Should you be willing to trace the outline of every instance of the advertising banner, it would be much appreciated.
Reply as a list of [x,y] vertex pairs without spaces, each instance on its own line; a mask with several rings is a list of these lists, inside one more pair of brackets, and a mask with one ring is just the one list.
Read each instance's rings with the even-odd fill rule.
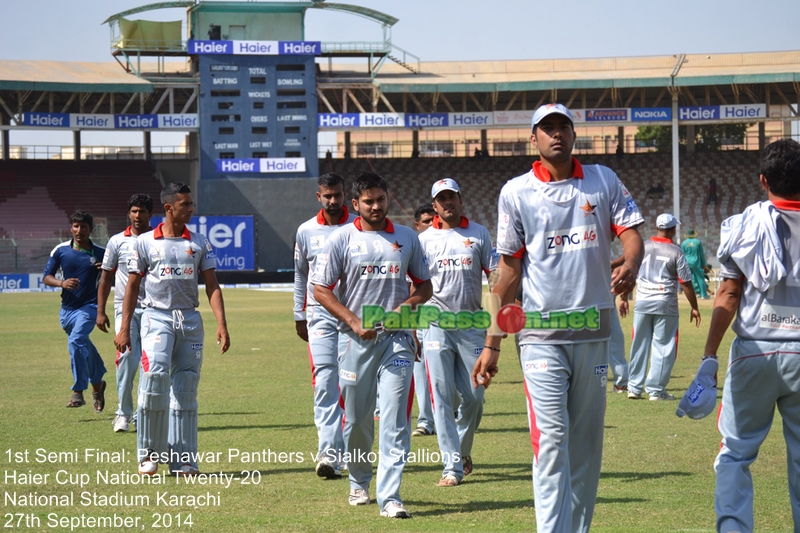
[[[253,215],[239,215],[217,216],[203,215],[205,216],[193,216],[187,226],[192,231],[205,235],[215,252],[218,271],[250,271],[255,270],[255,224]],[[153,217],[150,222],[153,227],[164,221],[164,217]]]
[[168,130],[191,131],[198,129],[198,114],[126,114],[120,115],[98,114],[81,114],[47,113],[23,113],[22,125],[52,129],[53,128],[67,128],[87,130]]
[[249,40],[188,40],[187,45],[187,52],[192,55],[321,55],[321,42],[309,41],[271,41]]

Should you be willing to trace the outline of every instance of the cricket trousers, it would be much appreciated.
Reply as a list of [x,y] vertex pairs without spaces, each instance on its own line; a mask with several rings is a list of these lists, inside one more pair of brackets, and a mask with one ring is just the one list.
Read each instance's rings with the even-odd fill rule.
[[[671,379],[671,373],[675,362],[677,351],[679,316],[675,315],[663,315],[634,312],[633,337],[631,345],[630,362],[629,391],[635,393],[641,393],[645,391],[652,397],[666,391],[666,387]],[[650,362],[650,368],[648,373],[647,368],[648,358]]]
[[71,366],[74,380],[72,388],[73,391],[83,391],[87,389],[90,382],[95,385],[101,382],[106,370],[103,360],[89,337],[95,326],[97,311],[97,304],[87,304],[77,309],[71,310],[62,308],[60,312],[60,325],[68,336],[68,347],[71,359]]
[[[133,384],[136,374],[141,362],[141,339],[140,335],[141,319],[144,309],[138,308],[133,311],[130,328],[130,336],[131,346],[124,352],[117,351],[115,364],[116,368],[117,389],[118,395],[118,408],[115,414],[131,417],[133,413]],[[118,334],[122,321],[122,308],[115,308],[115,330]]]

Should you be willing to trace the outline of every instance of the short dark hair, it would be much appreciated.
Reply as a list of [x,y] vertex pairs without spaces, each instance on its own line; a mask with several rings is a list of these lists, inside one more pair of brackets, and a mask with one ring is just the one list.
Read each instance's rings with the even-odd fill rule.
[[341,184],[344,189],[345,183],[344,178],[340,175],[333,173],[328,173],[321,175],[318,179],[318,187],[334,187]]
[[189,186],[182,182],[174,182],[166,185],[161,192],[160,197],[162,205],[173,203],[176,199],[178,194],[187,194],[192,192]]
[[765,176],[771,193],[781,197],[789,197],[800,193],[800,144],[792,139],[781,139],[770,144],[762,150],[760,165],[760,173]]
[[70,223],[84,223],[88,224],[90,228],[94,228],[93,222],[93,218],[91,214],[84,210],[75,210],[70,217]]
[[430,203],[423,203],[414,211],[414,218],[415,222],[419,222],[421,219],[421,215],[426,214],[435,215],[435,211]]
[[362,193],[367,190],[374,188],[381,188],[384,192],[388,192],[388,186],[385,180],[378,174],[370,172],[362,172],[354,181],[352,185],[352,195],[353,199],[359,199]]
[[140,207],[145,209],[152,214],[153,210],[153,200],[149,195],[145,194],[138,193],[131,196],[128,202],[128,210],[135,206]]

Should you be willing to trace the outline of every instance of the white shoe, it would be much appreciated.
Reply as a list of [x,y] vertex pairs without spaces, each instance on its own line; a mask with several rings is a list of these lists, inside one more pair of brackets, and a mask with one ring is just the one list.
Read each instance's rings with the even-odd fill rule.
[[188,477],[195,476],[199,474],[199,470],[192,465],[188,463],[184,463],[177,469],[173,470],[173,475],[180,477]]
[[138,471],[140,475],[152,476],[156,475],[158,469],[158,465],[157,458],[153,456],[154,452],[152,450],[148,450],[148,454],[139,464]]
[[637,393],[630,391],[628,391],[627,395],[628,399],[633,399],[635,400],[640,399],[642,398],[641,393]]
[[411,514],[406,510],[402,503],[391,501],[385,506],[383,511],[381,512],[381,516],[393,518],[398,518],[402,519],[411,518]]
[[326,460],[322,460],[317,464],[315,469],[317,476],[329,479],[341,477],[342,475],[341,469],[336,465]]
[[674,396],[664,391],[663,391],[655,395],[651,395],[649,399],[651,400],[649,401],[670,401],[675,400]]
[[123,415],[118,415],[114,418],[113,425],[114,432],[125,432],[129,431],[130,427],[130,417]]
[[353,506],[366,505],[370,503],[370,499],[368,491],[363,489],[351,489],[349,496],[349,504]]

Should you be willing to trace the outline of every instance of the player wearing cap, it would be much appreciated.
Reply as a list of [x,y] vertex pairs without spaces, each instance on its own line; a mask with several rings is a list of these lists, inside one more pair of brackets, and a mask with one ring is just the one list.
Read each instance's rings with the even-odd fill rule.
[[345,224],[354,222],[355,215],[351,215],[344,203],[344,180],[339,174],[327,173],[318,178],[317,200],[323,206],[316,216],[300,225],[297,230],[294,255],[294,316],[298,336],[307,342],[314,390],[314,420],[318,434],[318,446],[316,472],[318,476],[328,478],[341,477],[344,446],[342,432],[342,410],[340,402],[337,355],[337,343],[338,335],[336,319],[314,299],[313,286],[309,286],[309,272],[313,272],[318,257],[332,233]]
[[723,222],[718,257],[721,263],[721,283],[716,295],[704,358],[715,358],[723,337],[732,321],[736,336],[732,343],[718,420],[722,441],[715,463],[716,479],[715,505],[717,531],[724,533],[735,531],[746,533],[754,532],[753,485],[750,468],[771,428],[776,406],[781,416],[787,449],[789,494],[795,531],[800,529],[800,408],[800,266],[800,144],[788,138],[771,143],[762,151],[759,179],[769,201],[756,203]]
[[[695,321],[696,327],[700,326],[701,318],[691,280],[691,273],[682,250],[672,240],[680,223],[672,214],[664,213],[657,217],[657,235],[645,242],[644,257],[638,274],[634,310],[633,335],[630,353],[630,374],[628,386],[628,399],[641,399],[643,390],[647,392],[651,401],[674,400],[674,396],[666,391],[677,352],[679,318],[678,303],[678,283],[682,285],[684,293],[692,308],[690,321]],[[645,375],[652,350],[650,369],[645,382]]]
[[[435,434],[435,426],[431,396],[431,392],[425,362],[424,350],[420,351],[420,360],[414,362],[414,386],[418,407],[418,415],[416,427],[411,436],[429,436]],[[414,229],[419,233],[423,232],[429,228],[436,213],[430,203],[422,203],[414,212]],[[419,343],[423,346],[423,330],[417,330],[416,332]]]
[[[402,475],[410,445],[410,429],[408,423],[408,404],[416,347],[413,337],[408,330],[384,330],[380,323],[367,329],[362,322],[364,305],[380,307],[386,312],[397,311],[402,306],[416,307],[429,299],[432,293],[430,278],[417,236],[410,228],[393,224],[387,217],[388,187],[380,175],[364,172],[352,184],[353,208],[359,215],[354,222],[343,227],[330,238],[311,276],[315,299],[339,320],[338,354],[340,386],[345,405],[344,437],[350,482],[349,504],[364,505],[370,503],[369,488],[372,477],[372,450],[374,439],[374,413],[377,389],[380,397],[379,450],[377,481],[377,499],[382,515],[395,518],[411,517],[403,505],[399,493]],[[411,296],[405,277],[411,275],[415,288]],[[339,296],[332,291],[339,282]]]
[[197,450],[197,393],[203,359],[204,328],[199,311],[198,283],[203,280],[210,305],[218,325],[215,337],[222,353],[226,352],[230,345],[221,290],[215,276],[215,255],[205,236],[191,231],[186,226],[190,221],[194,209],[190,188],[180,181],[168,185],[160,192],[166,220],[152,231],[140,235],[128,263],[129,276],[123,304],[121,325],[114,341],[117,349],[122,352],[131,347],[131,324],[143,277],[145,286],[144,310],[141,319],[142,373],[138,399],[137,454],[140,475],[156,475],[159,462],[170,464],[170,471],[180,476],[189,476],[198,474]]
[[697,234],[695,230],[691,229],[686,232],[686,238],[681,245],[683,251],[692,274],[692,284],[696,292],[703,299],[708,299],[707,288],[705,278],[706,258],[701,241],[697,238]]
[[[151,197],[145,194],[135,194],[128,200],[128,217],[131,224],[125,230],[111,237],[108,242],[102,264],[103,270],[98,287],[98,308],[96,324],[101,331],[108,332],[109,320],[105,311],[113,277],[115,290],[114,301],[114,315],[116,332],[121,325],[122,305],[128,278],[127,261],[139,235],[151,230],[149,222],[153,212],[153,202]],[[115,432],[128,432],[133,414],[133,401],[132,394],[133,384],[141,359],[141,343],[139,334],[143,309],[141,305],[144,298],[144,287],[142,284],[131,322],[131,350],[117,352],[116,361],[117,388],[119,403],[112,425]]]
[[[521,357],[533,450],[534,501],[538,532],[588,532],[592,518],[600,475],[607,381],[610,314],[614,312],[612,295],[632,290],[641,260],[642,241],[636,229],[643,221],[637,206],[614,172],[599,165],[582,166],[572,155],[575,136],[570,110],[559,104],[548,104],[537,109],[533,117],[532,143],[541,156],[531,171],[508,182],[500,193],[497,250],[500,256],[498,283],[492,289],[504,305],[511,304],[521,278],[526,324],[520,335]],[[501,337],[491,334],[473,371],[473,384],[488,386],[496,372]],[[623,246],[624,263],[612,271],[610,251],[612,232],[618,236]]]
[[[457,329],[438,322],[425,331],[423,348],[433,396],[434,417],[444,468],[439,486],[457,486],[472,470],[471,452],[475,433],[482,417],[485,389],[472,387],[470,375],[485,342],[485,331],[476,329]],[[433,206],[437,213],[430,228],[420,235],[420,242],[430,270],[433,286],[433,295],[430,302],[444,312],[457,313],[464,311],[473,312],[481,310],[483,274],[489,275],[497,266],[488,229],[462,216],[463,204],[458,185],[453,179],[446,178],[436,182],[432,187]],[[454,414],[453,398],[458,394],[462,397],[458,420]]]
[[[73,377],[72,396],[65,407],[71,408],[85,406],[83,392],[91,381],[93,389],[93,405],[96,412],[100,413],[104,410],[106,382],[102,379],[106,371],[103,361],[89,336],[94,327],[97,310],[97,282],[104,249],[94,244],[90,238],[93,227],[93,218],[88,212],[80,210],[74,212],[70,218],[70,230],[73,238],[56,246],[51,252],[45,268],[42,281],[45,285],[61,288],[62,307],[60,313],[60,325],[67,334]],[[63,279],[54,277],[60,269]]]

